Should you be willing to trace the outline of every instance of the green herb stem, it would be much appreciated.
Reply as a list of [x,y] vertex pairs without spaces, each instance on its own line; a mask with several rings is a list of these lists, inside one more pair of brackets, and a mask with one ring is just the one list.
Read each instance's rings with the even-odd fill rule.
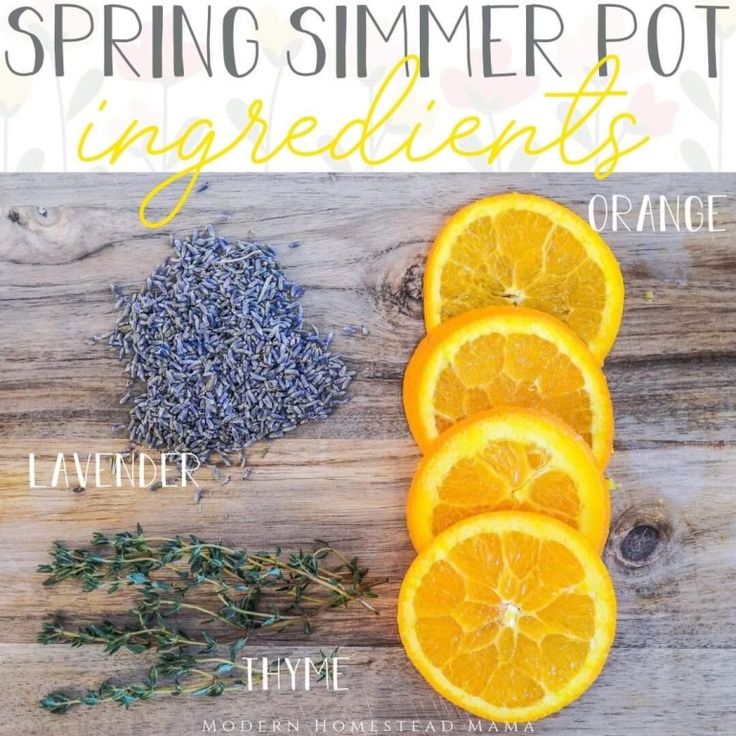
[[[134,534],[123,532],[110,536],[98,533],[92,537],[91,549],[71,549],[60,543],[53,544],[50,564],[40,565],[38,571],[46,574],[45,586],[74,581],[87,593],[101,588],[115,594],[125,586],[135,592],[136,602],[127,613],[136,623],[120,625],[107,620],[73,630],[58,623],[47,623],[37,638],[43,644],[68,643],[74,648],[89,644],[101,645],[111,655],[124,648],[135,654],[157,650],[158,659],[144,682],[119,687],[108,681],[78,698],[54,691],[41,701],[42,708],[60,714],[75,706],[115,702],[125,706],[160,695],[186,694],[216,696],[232,689],[242,689],[242,683],[219,677],[245,669],[236,659],[249,640],[250,632],[265,630],[276,632],[293,625],[303,625],[305,635],[312,632],[314,619],[330,608],[346,608],[355,601],[377,615],[368,599],[376,596],[374,588],[386,581],[367,579],[368,571],[359,567],[358,558],[349,559],[319,540],[312,551],[283,555],[279,548],[272,554],[262,552],[251,554],[191,537],[145,537],[140,525]],[[183,614],[190,613],[188,620],[206,616],[208,621],[218,621],[237,633],[237,639],[216,639],[197,623],[198,631],[192,637],[186,622],[182,631],[176,623]],[[196,679],[196,688],[180,684],[187,677]],[[173,681],[159,683],[159,674]],[[224,649],[230,654],[226,660],[219,655]]]

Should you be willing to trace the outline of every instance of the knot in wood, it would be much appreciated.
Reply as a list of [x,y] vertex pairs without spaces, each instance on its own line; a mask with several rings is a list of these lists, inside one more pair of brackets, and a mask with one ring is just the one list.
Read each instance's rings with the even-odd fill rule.
[[621,557],[627,562],[631,564],[641,563],[650,559],[655,552],[660,540],[660,533],[658,528],[647,524],[640,524],[630,530],[623,539],[620,546]]
[[423,252],[411,256],[390,273],[382,291],[382,298],[400,314],[414,318],[421,318],[423,314],[423,278],[426,259]]
[[424,263],[415,263],[407,269],[402,280],[400,291],[400,295],[407,301],[411,300],[421,303],[423,298],[423,285]]
[[649,567],[664,554],[670,543],[673,536],[673,524],[662,505],[653,505],[644,507],[633,507],[624,511],[615,522],[608,545],[609,554],[620,568],[631,571],[642,568]]

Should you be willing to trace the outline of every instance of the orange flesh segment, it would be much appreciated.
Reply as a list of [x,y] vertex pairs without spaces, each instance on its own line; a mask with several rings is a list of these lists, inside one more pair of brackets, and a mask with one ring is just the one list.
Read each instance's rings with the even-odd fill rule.
[[610,499],[609,488],[590,450],[582,440],[564,424],[550,415],[535,411],[516,408],[502,408],[469,418],[454,427],[438,440],[427,457],[422,460],[412,482],[407,505],[407,522],[413,545],[419,551],[446,529],[465,518],[493,511],[515,510],[542,513],[565,523],[583,534],[595,550],[602,551],[608,532],[610,520]]
[[525,306],[552,314],[566,323],[586,342],[592,341],[600,331],[605,303],[606,286],[603,268],[588,259],[584,246],[566,229],[558,226],[546,216],[522,210],[504,212],[494,220],[487,218],[480,219],[458,237],[454,244],[452,258],[443,270],[440,292],[442,299],[441,320],[445,321],[466,311],[487,306]]
[[[542,468],[535,471],[529,466],[526,456],[528,448],[521,444],[508,442],[490,446],[485,458],[462,460],[441,483],[440,494],[441,501],[433,511],[433,534],[438,535],[454,522],[447,523],[446,517],[458,512],[462,514],[459,518],[495,510],[536,510],[555,517],[576,528],[580,504],[573,482],[566,474],[544,468],[548,458],[543,463]],[[499,469],[498,465],[490,464],[487,458],[491,450],[495,453],[502,453],[519,462],[518,466]]]
[[472,204],[455,215],[439,235],[429,260],[425,282],[425,311],[428,331],[464,312],[491,306],[523,306],[551,314],[565,323],[587,343],[597,360],[602,361],[612,346],[619,328],[623,307],[623,280],[615,257],[601,237],[583,220],[562,205],[533,195],[511,194],[493,197]]
[[417,442],[426,454],[438,438],[464,419],[492,409],[515,407],[540,411],[553,415],[567,425],[590,446],[600,467],[604,469],[610,457],[613,439],[613,410],[605,377],[583,342],[565,325],[549,315],[531,309],[502,307],[479,310],[461,315],[444,324],[422,342],[409,363],[404,382],[404,404],[410,428]]
[[[475,692],[491,703],[509,707],[535,704],[548,689],[553,691],[572,677],[583,664],[595,626],[593,605],[589,594],[573,592],[585,577],[580,564],[555,542],[539,542],[530,536],[513,534],[504,536],[488,535],[463,544],[451,554],[449,562],[437,563],[420,587],[414,605],[418,618],[420,642],[451,682],[461,687],[469,679]],[[505,566],[491,590],[494,595],[486,596],[476,590],[471,598],[460,583],[464,577],[481,578],[484,568],[498,558],[501,548]],[[491,655],[482,667],[467,669],[464,641],[477,637],[477,629],[485,629],[493,634],[483,641],[485,653]],[[564,559],[565,571],[558,577],[549,572],[543,579],[536,560],[547,555]],[[529,618],[536,620],[534,625],[525,624]],[[433,601],[441,590],[441,601]],[[469,605],[475,615],[467,615]]]
[[[412,659],[433,685],[455,703],[485,718],[535,719],[566,705],[573,690],[575,698],[595,679],[612,642],[615,625],[615,600],[608,576],[597,557],[593,565],[581,537],[563,525],[536,514],[506,512],[468,519],[434,541],[428,556],[438,558],[430,564],[418,561],[415,566],[426,570],[417,584],[412,578],[413,569],[408,576],[417,592],[410,598],[402,588],[399,619],[400,628],[408,617],[416,623],[416,637],[404,642]],[[504,530],[504,524],[486,523],[491,517],[529,517],[529,530]],[[579,539],[569,547],[558,527],[553,539],[545,537],[544,526],[554,523]],[[453,531],[475,524],[480,531],[463,540],[452,541]]]
[[[508,336],[494,335],[481,337],[464,346],[442,373],[433,397],[438,417],[452,424],[475,413],[504,405],[543,409],[562,419],[590,444],[592,417],[590,398],[584,388],[584,378],[579,368],[566,356],[558,352],[552,344],[534,335],[517,334]],[[490,343],[494,343],[495,350],[489,351]]]

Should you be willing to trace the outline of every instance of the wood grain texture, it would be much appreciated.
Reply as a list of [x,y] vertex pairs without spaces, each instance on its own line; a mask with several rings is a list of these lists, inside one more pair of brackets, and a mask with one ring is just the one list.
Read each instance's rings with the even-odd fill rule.
[[[286,439],[252,450],[252,477],[226,485],[206,480],[203,501],[195,505],[190,488],[160,491],[90,489],[83,494],[28,489],[27,453],[111,452],[126,445],[110,428],[123,420],[121,366],[106,348],[87,344],[89,336],[108,330],[115,320],[110,283],[134,289],[168,253],[166,234],[145,230],[137,221],[137,205],[153,176],[0,176],[0,548],[4,576],[0,590],[0,734],[199,734],[204,719],[301,719],[304,733],[314,729],[314,719],[351,720],[448,719],[466,733],[468,717],[434,695],[414,671],[399,647],[394,618],[397,587],[412,556],[404,526],[404,498],[418,457],[404,422],[400,400],[402,369],[421,335],[421,271],[432,237],[447,215],[470,200],[498,191],[525,190],[554,196],[584,215],[593,186],[590,178],[567,175],[439,175],[211,177],[209,190],[194,197],[174,224],[180,233],[210,221],[227,235],[253,234],[276,245],[288,274],[307,287],[304,311],[320,328],[336,332],[336,347],[357,371],[353,400],[329,421],[306,426]],[[612,532],[605,554],[619,598],[619,627],[614,652],[601,678],[577,704],[535,726],[535,734],[609,736],[648,734],[736,733],[736,593],[736,504],[733,493],[736,458],[736,183],[735,176],[632,176],[594,185],[601,194],[726,194],[718,220],[725,233],[610,233],[606,235],[623,267],[628,296],[621,334],[606,366],[616,409],[617,439],[610,474],[616,483]],[[43,589],[34,570],[54,538],[81,545],[93,531],[129,528],[139,521],[154,532],[189,531],[252,547],[280,541],[296,546],[325,537],[391,579],[378,602],[381,614],[330,615],[309,640],[296,636],[254,643],[259,654],[268,644],[284,655],[340,645],[351,658],[348,693],[241,697],[136,707],[127,713],[102,708],[55,718],[39,710],[36,699],[54,686],[94,685],[113,665],[101,652],[35,645],[39,624],[53,612],[71,611],[89,622],[119,608],[105,595],[82,600],[72,588]],[[123,674],[143,671],[136,658],[124,655],[115,665]],[[340,333],[346,324],[366,325],[369,336],[349,338]],[[298,250],[285,247],[294,238],[304,243]]]

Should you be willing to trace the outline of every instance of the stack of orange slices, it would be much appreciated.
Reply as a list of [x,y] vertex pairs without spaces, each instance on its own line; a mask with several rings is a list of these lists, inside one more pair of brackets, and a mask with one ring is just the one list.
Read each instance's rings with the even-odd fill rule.
[[404,380],[404,404],[409,428],[424,455],[412,483],[407,506],[408,531],[418,555],[406,575],[399,598],[398,617],[401,638],[408,655],[425,679],[451,702],[483,718],[508,722],[531,721],[550,715],[581,695],[601,672],[615,635],[616,602],[612,583],[600,557],[610,526],[610,501],[604,471],[613,451],[613,409],[601,365],[616,339],[622,315],[624,291],[620,268],[610,248],[589,225],[564,206],[535,195],[509,194],[478,201],[457,213],[439,234],[428,260],[424,286],[426,336],[409,363]]

